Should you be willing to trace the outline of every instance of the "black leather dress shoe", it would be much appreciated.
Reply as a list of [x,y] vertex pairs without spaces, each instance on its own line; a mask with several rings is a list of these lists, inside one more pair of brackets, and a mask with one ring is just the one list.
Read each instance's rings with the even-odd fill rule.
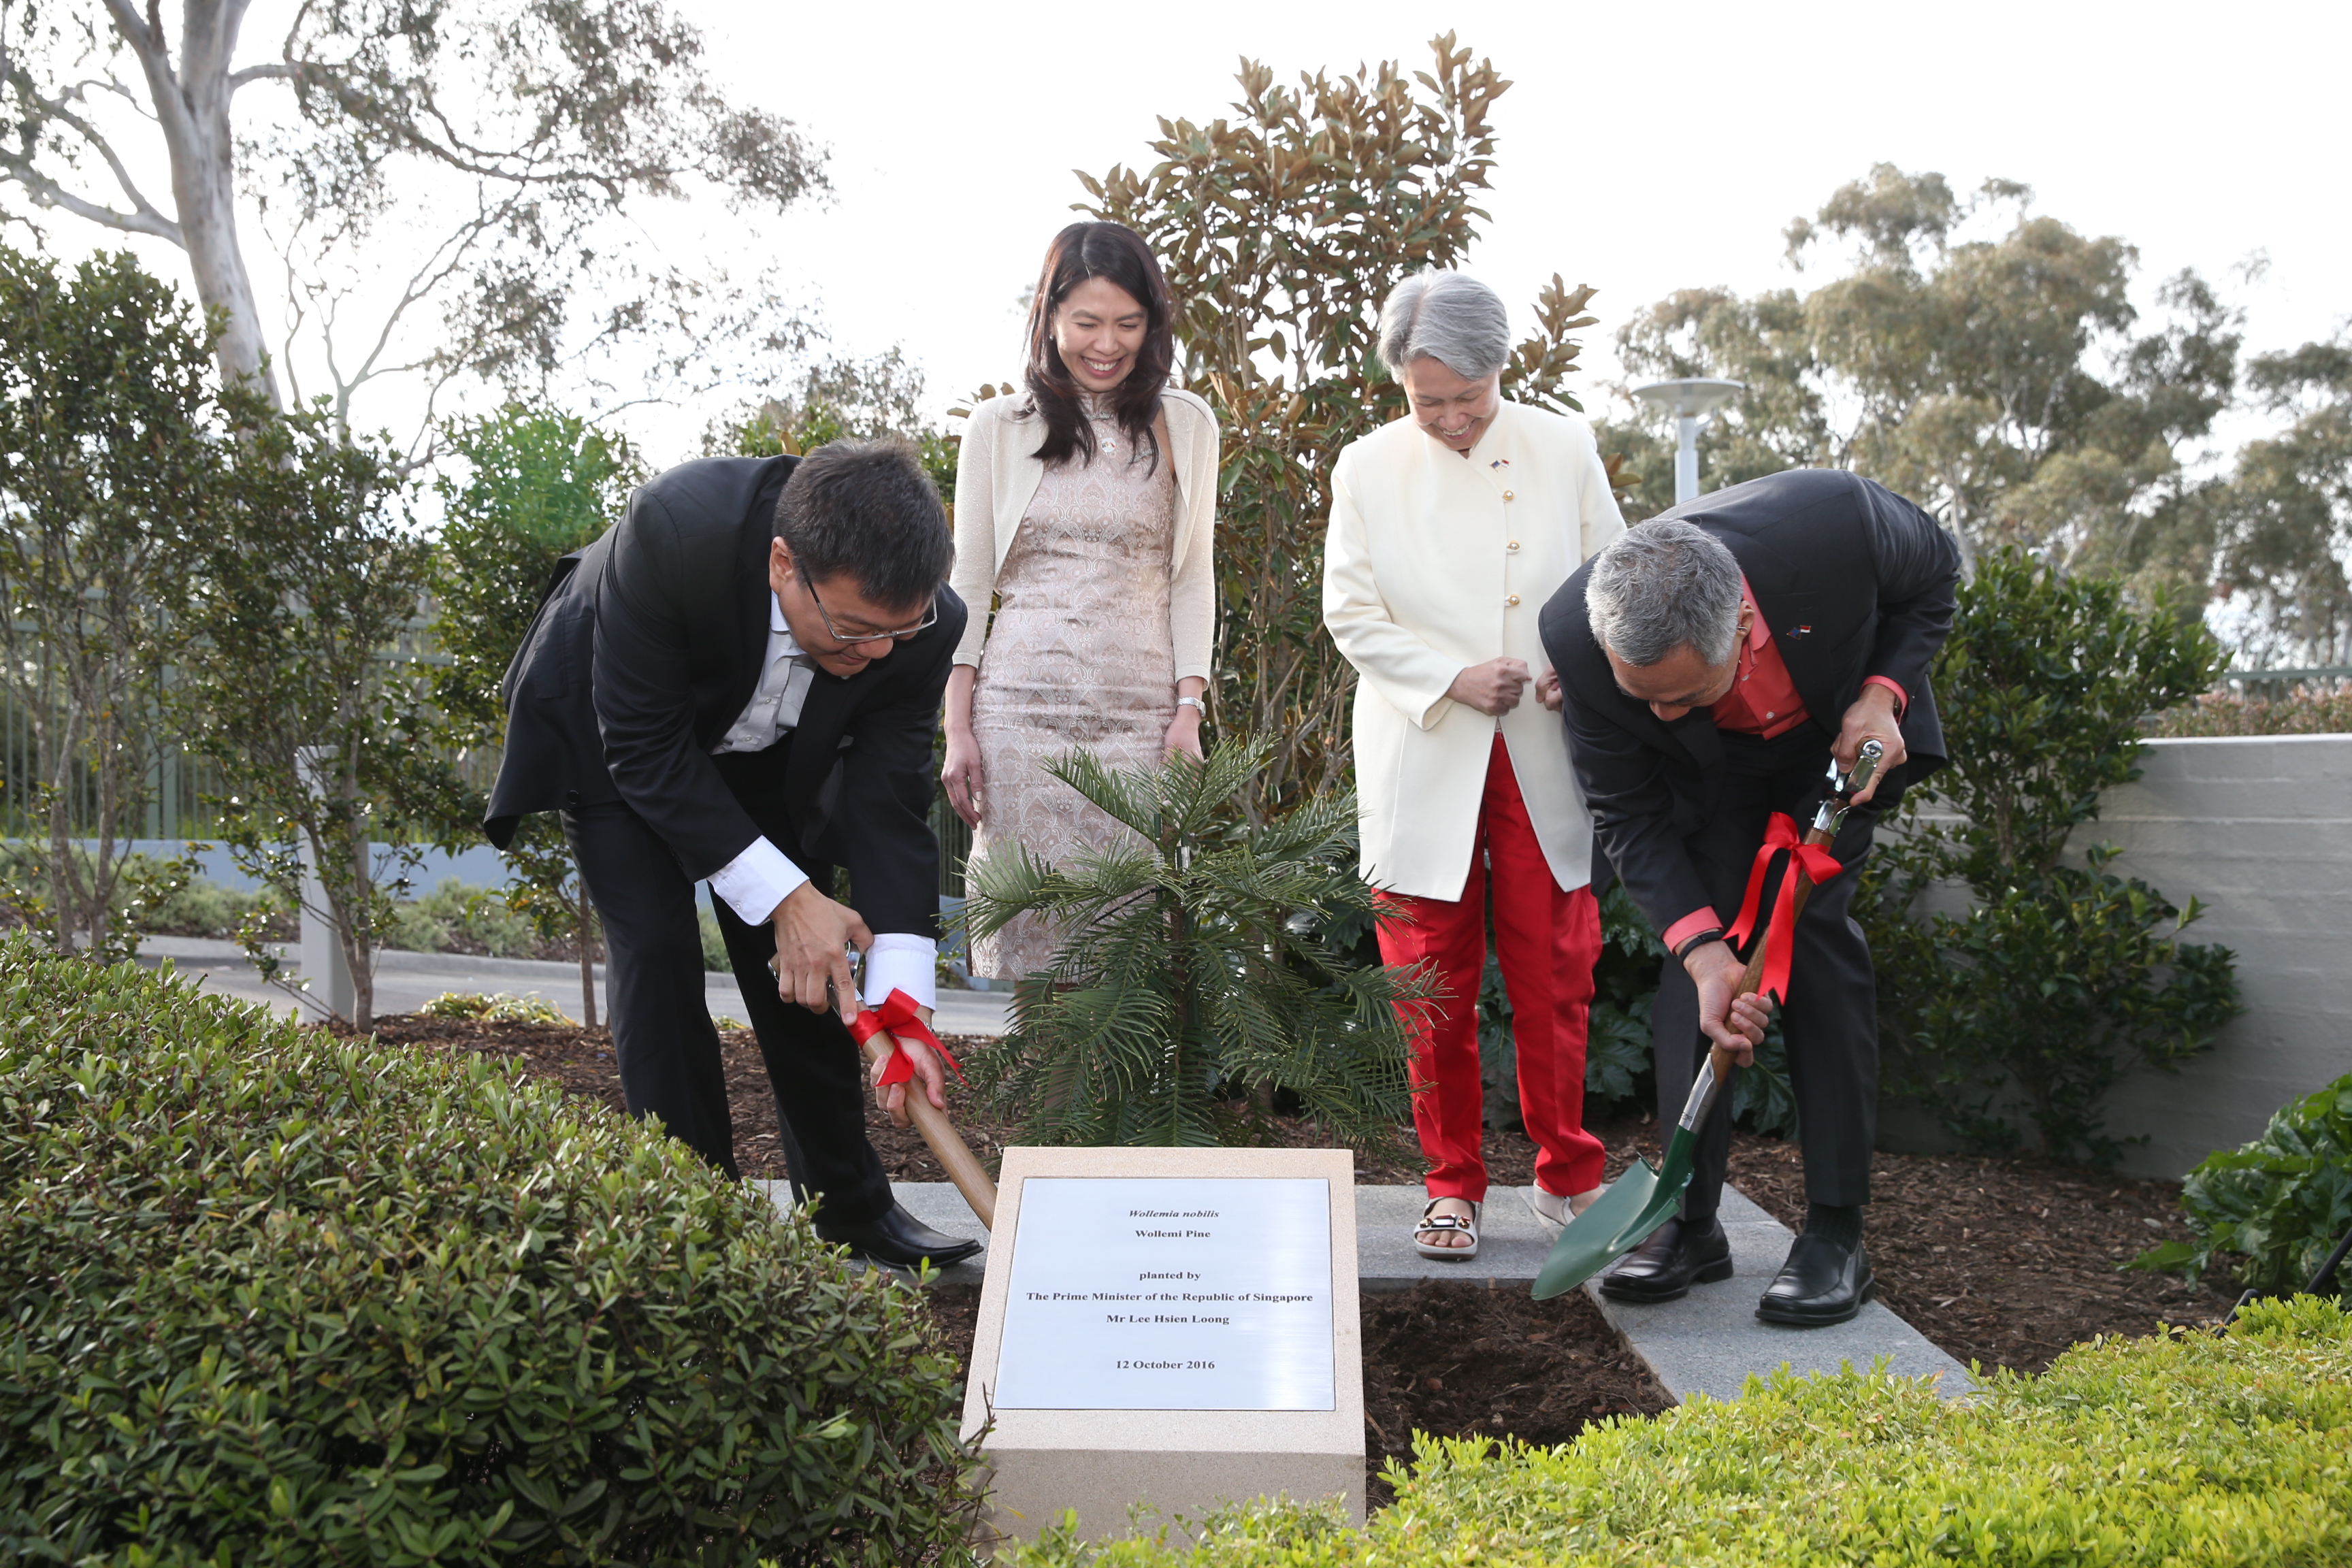
[[1679,1218],[1670,1219],[1640,1247],[1615,1264],[1601,1277],[1601,1293],[1613,1300],[1643,1304],[1662,1303],[1685,1297],[1693,1283],[1713,1283],[1731,1279],[1733,1272],[1728,1239],[1718,1219],[1711,1218],[1703,1228],[1692,1230]]
[[1849,1248],[1823,1236],[1806,1234],[1798,1236],[1785,1264],[1759,1302],[1755,1315],[1763,1321],[1796,1327],[1824,1326],[1852,1320],[1874,1291],[1874,1277],[1860,1245]]
[[849,1247],[855,1253],[872,1261],[909,1269],[925,1261],[939,1268],[971,1257],[983,1249],[982,1241],[954,1237],[923,1225],[896,1202],[881,1216],[862,1224],[830,1223],[820,1215],[814,1225],[818,1237],[827,1242]]

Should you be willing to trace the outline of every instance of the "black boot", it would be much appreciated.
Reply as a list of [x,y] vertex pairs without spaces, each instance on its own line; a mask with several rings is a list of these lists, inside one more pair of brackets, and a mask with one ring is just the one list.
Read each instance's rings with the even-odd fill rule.
[[1734,1273],[1727,1237],[1717,1216],[1710,1215],[1703,1224],[1694,1225],[1680,1218],[1669,1219],[1647,1242],[1612,1267],[1601,1279],[1600,1292],[1612,1300],[1643,1304],[1663,1303],[1685,1297],[1693,1283],[1711,1283],[1729,1279]]

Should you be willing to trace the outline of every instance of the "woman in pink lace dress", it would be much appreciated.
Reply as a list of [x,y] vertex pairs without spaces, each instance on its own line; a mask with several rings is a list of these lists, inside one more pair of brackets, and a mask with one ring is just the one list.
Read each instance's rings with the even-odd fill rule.
[[[957,483],[955,588],[971,612],[946,691],[944,785],[953,806],[975,829],[972,860],[1014,842],[1052,864],[1116,842],[1129,832],[1044,770],[1054,758],[1083,747],[1113,769],[1156,765],[1169,751],[1201,755],[1199,731],[1212,651],[1215,594],[1213,552],[1218,432],[1204,401],[1168,384],[1173,357],[1169,296],[1156,260],[1136,234],[1112,223],[1081,223],[1066,227],[1050,247],[1030,313],[1024,394],[982,401],[962,439]],[[1015,979],[1051,964],[1056,935],[1026,915],[973,945],[973,973]]]

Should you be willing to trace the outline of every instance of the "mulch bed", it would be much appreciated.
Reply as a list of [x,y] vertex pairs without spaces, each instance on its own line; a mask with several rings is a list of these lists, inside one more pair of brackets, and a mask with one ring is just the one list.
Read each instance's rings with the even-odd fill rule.
[[[2039,1159],[1877,1154],[1866,1244],[1886,1303],[1958,1360],[2037,1373],[2066,1346],[2101,1335],[2147,1335],[2159,1326],[2218,1321],[2236,1296],[2226,1278],[2193,1289],[2173,1276],[2117,1269],[2118,1263],[2167,1238],[2188,1238],[2176,1183],[2130,1179]],[[1671,1402],[1580,1292],[1539,1304],[1521,1292],[1427,1283],[1402,1294],[1365,1297],[1362,1316],[1368,1453],[1375,1478],[1384,1458],[1409,1458],[1412,1432],[1559,1443],[1607,1415],[1654,1413]],[[577,1098],[623,1110],[606,1030],[406,1016],[377,1019],[374,1031],[384,1043],[510,1058]],[[762,1061],[748,1030],[721,1035],[740,1164],[747,1178],[782,1179],[775,1110]],[[1784,1141],[1735,1134],[1731,1181],[1781,1222],[1801,1227],[1805,1208],[1800,1152]],[[868,1133],[894,1181],[939,1182],[947,1178],[916,1131],[895,1128],[869,1106]],[[1608,1148],[1611,1177],[1635,1156],[1660,1157],[1655,1122],[1623,1117],[1591,1124]],[[1489,1133],[1490,1178],[1497,1187],[1531,1183],[1535,1148],[1521,1133]],[[978,1305],[973,1289],[938,1288],[930,1298],[952,1349],[968,1354]],[[1359,1154],[1360,1183],[1409,1184],[1420,1174],[1408,1149]],[[959,1113],[959,1128],[991,1169],[1016,1129]],[[1315,1145],[1314,1128],[1280,1121],[1274,1130],[1284,1143]],[[959,1055],[984,1042],[950,1037]]]

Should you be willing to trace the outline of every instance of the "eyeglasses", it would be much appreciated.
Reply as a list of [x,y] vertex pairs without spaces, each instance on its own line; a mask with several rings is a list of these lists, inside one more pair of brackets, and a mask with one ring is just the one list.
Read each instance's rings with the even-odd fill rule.
[[910,638],[936,624],[939,617],[939,600],[936,591],[932,595],[926,614],[918,623],[901,628],[858,633],[845,631],[834,623],[807,573],[795,568],[812,601],[815,604],[827,633],[838,643],[853,645],[886,639],[902,641]]

